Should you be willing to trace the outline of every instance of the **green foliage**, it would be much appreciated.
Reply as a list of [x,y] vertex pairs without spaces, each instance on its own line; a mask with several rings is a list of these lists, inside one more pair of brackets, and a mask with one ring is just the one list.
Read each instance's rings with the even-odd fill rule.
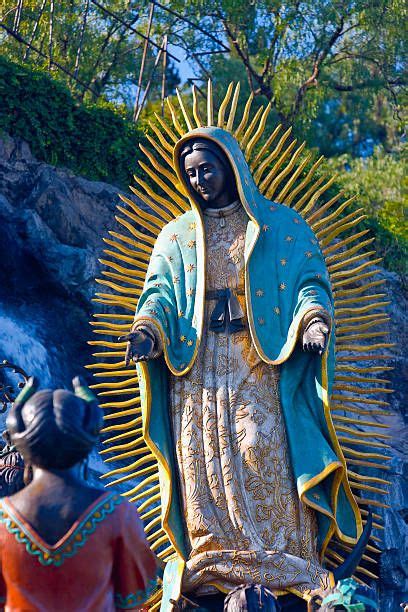
[[131,173],[138,169],[139,143],[143,141],[143,134],[140,129],[126,119],[126,111],[106,102],[102,104],[81,104],[76,102],[67,88],[40,71],[34,72],[27,68],[0,58],[0,97],[3,101],[0,110],[0,129],[14,136],[19,136],[28,142],[34,155],[38,158],[54,165],[64,166],[90,179],[108,181],[124,187],[132,181]]
[[[105,11],[89,0],[62,0],[51,2],[43,0],[24,0],[19,19],[18,4],[13,0],[2,0],[2,23],[44,54],[40,54],[1,29],[0,40],[4,56],[16,62],[52,73],[53,77],[66,85],[77,98],[96,101],[100,96],[125,103],[129,108],[133,106],[144,41],[136,32],[146,33],[147,1],[131,3],[126,0],[113,0],[98,3],[110,12]],[[166,74],[168,91],[172,93],[180,78],[171,59],[167,64]],[[158,49],[150,45],[142,85],[147,83]],[[161,96],[161,63],[156,72],[160,77],[153,82],[150,94],[152,98]],[[156,44],[161,44],[163,34],[160,22],[155,18],[151,32]],[[71,77],[58,68],[57,63],[77,78]]]
[[407,274],[408,252],[407,186],[407,161],[406,152],[402,149],[392,154],[386,153],[382,147],[377,147],[373,155],[367,158],[355,158],[345,155],[329,160],[331,169],[338,172],[337,186],[344,189],[347,197],[358,193],[357,206],[363,208],[368,217],[365,224],[372,229],[377,238],[376,246],[387,268],[396,272],[403,276]]
[[[309,145],[323,148],[326,155],[336,155],[346,152],[358,156],[372,152],[373,145],[382,144],[388,149],[394,147],[403,131],[403,114],[406,56],[406,8],[402,0],[381,0],[371,3],[361,0],[353,2],[314,0],[284,2],[280,0],[258,0],[249,3],[236,0],[215,0],[209,4],[201,0],[172,0],[172,8],[200,24],[204,32],[187,26],[179,36],[179,43],[191,57],[200,56],[200,75],[205,77],[209,72],[224,89],[233,76],[239,74],[256,96],[263,96],[270,100],[276,115],[286,125],[293,124],[295,133],[306,139]],[[221,43],[231,50],[227,53]],[[207,33],[214,34],[215,41]]]

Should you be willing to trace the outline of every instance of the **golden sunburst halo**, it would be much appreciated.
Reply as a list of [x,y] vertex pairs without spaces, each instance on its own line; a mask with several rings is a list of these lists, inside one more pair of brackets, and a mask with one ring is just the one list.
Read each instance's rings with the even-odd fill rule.
[[[104,475],[110,485],[130,482],[131,488],[123,495],[136,504],[144,522],[147,539],[159,558],[166,561],[176,552],[161,525],[161,511],[158,466],[143,437],[139,387],[135,369],[125,367],[125,343],[117,340],[130,330],[137,301],[141,293],[148,263],[156,237],[165,224],[190,209],[188,198],[178,180],[171,153],[179,139],[196,127],[217,126],[229,132],[237,139],[260,192],[269,199],[293,208],[303,217],[314,233],[324,256],[329,273],[334,297],[336,332],[336,368],[331,402],[332,418],[347,466],[349,481],[363,516],[367,517],[367,505],[385,507],[381,501],[361,498],[360,491],[386,494],[387,479],[377,477],[378,470],[387,470],[388,457],[377,451],[387,449],[385,425],[375,419],[386,415],[390,403],[377,399],[378,394],[390,394],[386,379],[377,375],[392,368],[383,364],[392,345],[380,339],[388,334],[384,326],[388,322],[386,293],[371,293],[384,283],[375,267],[382,260],[375,257],[375,250],[365,250],[375,239],[367,237],[368,229],[355,230],[365,216],[363,210],[351,207],[356,197],[345,199],[342,190],[324,202],[324,195],[334,184],[335,178],[318,173],[323,157],[312,163],[311,154],[304,155],[305,144],[291,139],[291,127],[283,132],[280,124],[267,134],[267,121],[271,108],[270,104],[252,114],[253,94],[247,99],[241,119],[236,119],[241,85],[230,83],[217,112],[214,107],[212,80],[208,82],[205,120],[200,113],[197,88],[193,87],[191,110],[178,91],[174,102],[167,100],[168,120],[156,115],[147,138],[152,148],[139,145],[145,158],[139,164],[150,181],[135,176],[136,186],[129,187],[145,208],[123,195],[116,226],[104,240],[108,247],[104,252],[108,259],[101,259],[104,269],[98,283],[106,287],[110,293],[96,293],[95,302],[104,306],[104,312],[94,314],[93,331],[104,338],[88,342],[102,352],[94,352],[95,363],[87,366],[98,380],[92,387],[102,400],[101,407],[106,411],[104,433],[109,435],[102,455],[110,454],[107,462],[117,461],[121,466]],[[325,560],[329,566],[337,566],[345,558],[332,548],[327,548]],[[356,578],[360,581],[375,574],[361,565]],[[150,610],[160,607],[160,590],[150,600]],[[375,472],[374,476],[359,475],[354,466],[362,466]],[[368,551],[377,552],[377,536],[372,536],[373,543],[368,546]],[[381,516],[374,513],[375,527],[381,529]],[[283,258],[280,262],[284,267],[288,261]]]

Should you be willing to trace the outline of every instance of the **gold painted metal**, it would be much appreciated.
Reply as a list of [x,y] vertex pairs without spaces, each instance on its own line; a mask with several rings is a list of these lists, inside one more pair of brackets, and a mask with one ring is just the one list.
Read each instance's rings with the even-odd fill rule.
[[194,127],[191,119],[188,113],[179,91],[177,87],[176,89],[176,93],[179,104],[180,107],[185,121],[187,126],[188,131],[190,131],[194,129]]
[[245,153],[245,149],[252,134],[256,126],[263,111],[263,106],[261,106],[256,112],[248,127],[241,137],[240,142],[241,149],[244,150],[244,155]]
[[194,84],[192,88],[193,106],[193,116],[195,120],[196,124],[196,127],[201,127],[204,125],[199,112],[199,107],[197,93],[197,89],[195,85]]
[[307,219],[309,225],[314,231],[318,227],[321,222],[316,220],[320,218],[327,210],[343,196],[345,192],[344,190],[341,190],[327,202],[320,207],[315,211],[308,216]]
[[259,162],[268,150],[269,150],[270,146],[275,139],[280,130],[281,130],[282,126],[280,123],[273,131],[262,146],[252,161],[250,165],[251,172],[253,172]]
[[[157,159],[144,145],[140,143],[139,147],[149,160],[153,167],[161,173],[165,177],[169,180],[172,185],[177,184],[178,182],[177,176],[172,172],[168,170],[163,166],[160,163]],[[167,157],[170,161],[169,165],[172,167],[171,160],[172,159],[165,155],[164,160]],[[139,222],[139,219],[136,220]]]
[[[346,238],[339,241],[330,246],[323,249],[323,253],[325,256],[325,258],[331,253],[336,251],[341,248],[347,245],[361,237],[367,234],[370,230],[367,229],[351,235]],[[343,256],[345,252],[341,252],[339,255]],[[361,244],[360,242],[358,246]]]
[[318,200],[325,191],[329,189],[336,179],[338,177],[333,176],[323,185],[315,192],[309,202],[302,208],[299,201],[294,207],[294,208],[299,211],[302,216],[304,217],[313,209],[316,204]]
[[[281,137],[276,146],[274,150],[260,163],[258,167],[254,166],[253,171],[253,177],[256,184],[259,183],[264,172],[269,166],[273,160],[277,158],[281,151],[287,139],[292,132],[292,128],[288,128]],[[261,159],[263,154],[267,149],[265,147],[267,143],[271,144],[280,130],[281,126],[278,126],[271,135],[268,140],[262,148],[258,154],[259,159]],[[265,151],[262,150],[265,148]]]
[[173,142],[174,143],[176,143],[179,139],[174,133],[164,120],[159,114],[155,113],[154,114],[156,119],[161,126],[162,127]]
[[276,197],[276,202],[283,203],[285,197],[290,191],[293,185],[304,169],[310,161],[312,156],[309,153],[300,164],[292,175],[287,181],[285,186]]
[[257,129],[255,133],[248,143],[245,150],[245,156],[248,161],[252,154],[254,148],[263,134],[267,118],[271,109],[271,103],[268,103],[263,113]]
[[227,131],[232,132],[233,130],[233,125],[235,117],[238,102],[240,89],[240,82],[237,82],[234,93],[230,111],[229,114],[226,129]]
[[150,168],[143,162],[139,160],[139,164],[141,167],[160,188],[173,200],[180,210],[178,210],[169,200],[167,205],[169,210],[170,210],[176,215],[180,214],[180,212],[184,213],[188,209],[188,205],[185,199],[181,198],[177,192],[176,192],[166,183]]
[[[166,153],[166,152],[157,142],[150,134],[146,134],[146,138],[163,160],[167,163],[170,168],[172,168],[172,157]],[[139,144],[139,149],[141,146],[141,144]]]
[[185,131],[178,120],[176,112],[170,98],[166,98],[166,102],[170,112],[172,119],[173,125],[177,132],[178,132],[179,136],[183,136],[185,132]]
[[207,126],[212,126],[214,123],[213,99],[213,92],[211,79],[208,79],[207,90]]
[[239,140],[241,135],[247,124],[250,112],[250,110],[254,96],[252,92],[251,93],[246,103],[241,121],[237,129],[234,134],[235,138]]
[[[298,201],[295,202],[292,207],[294,210],[298,210],[308,201],[324,182],[327,177],[321,176],[314,182]],[[286,204],[286,200],[284,203]]]
[[290,206],[294,199],[310,182],[315,172],[324,160],[324,156],[322,156],[316,160],[309,171],[305,177],[293,191],[288,196],[283,203],[288,206]]
[[266,194],[269,199],[272,199],[274,195],[276,190],[281,183],[284,178],[291,172],[295,165],[299,156],[300,156],[304,149],[306,143],[304,142],[297,148],[288,164],[282,171],[273,181],[269,187]]
[[[172,144],[168,142],[168,141],[158,127],[154,122],[149,120],[148,124],[150,128],[154,133],[158,139],[163,148],[167,150],[170,154],[172,154],[173,148]],[[151,143],[151,141],[156,142],[151,136],[149,140]],[[169,159],[171,160],[171,156]]]
[[218,115],[217,125],[221,128],[224,128],[225,116],[226,109],[228,105],[229,101],[231,97],[234,84],[232,81],[228,86],[226,94],[219,108]]

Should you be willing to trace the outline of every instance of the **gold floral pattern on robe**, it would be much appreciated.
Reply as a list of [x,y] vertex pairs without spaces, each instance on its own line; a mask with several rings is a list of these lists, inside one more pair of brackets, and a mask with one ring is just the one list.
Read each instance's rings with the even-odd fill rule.
[[[316,520],[314,512],[299,500],[291,469],[284,422],[279,399],[279,367],[266,364],[259,358],[252,343],[248,329],[231,335],[214,333],[208,330],[210,316],[216,301],[206,300],[203,339],[194,366],[188,374],[181,377],[171,377],[170,403],[188,540],[191,548],[183,583],[184,591],[210,592],[209,585],[216,585],[225,590],[246,582],[262,583],[276,591],[289,589],[303,593],[316,588],[329,585],[329,574],[319,563],[316,548]],[[231,287],[244,291],[244,247],[247,216],[240,204],[221,222],[220,218],[204,215],[207,253],[206,289],[210,290]],[[239,301],[245,314],[246,309],[244,296],[240,294]]]

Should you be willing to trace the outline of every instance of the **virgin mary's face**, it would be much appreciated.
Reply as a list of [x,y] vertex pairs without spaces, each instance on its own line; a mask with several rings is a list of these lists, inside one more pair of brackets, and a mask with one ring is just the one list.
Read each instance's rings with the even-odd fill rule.
[[204,149],[200,150],[194,150],[185,157],[184,162],[185,172],[192,189],[199,194],[209,207],[219,208],[229,204],[229,195],[225,185],[226,179],[224,167],[218,159],[210,150]]

